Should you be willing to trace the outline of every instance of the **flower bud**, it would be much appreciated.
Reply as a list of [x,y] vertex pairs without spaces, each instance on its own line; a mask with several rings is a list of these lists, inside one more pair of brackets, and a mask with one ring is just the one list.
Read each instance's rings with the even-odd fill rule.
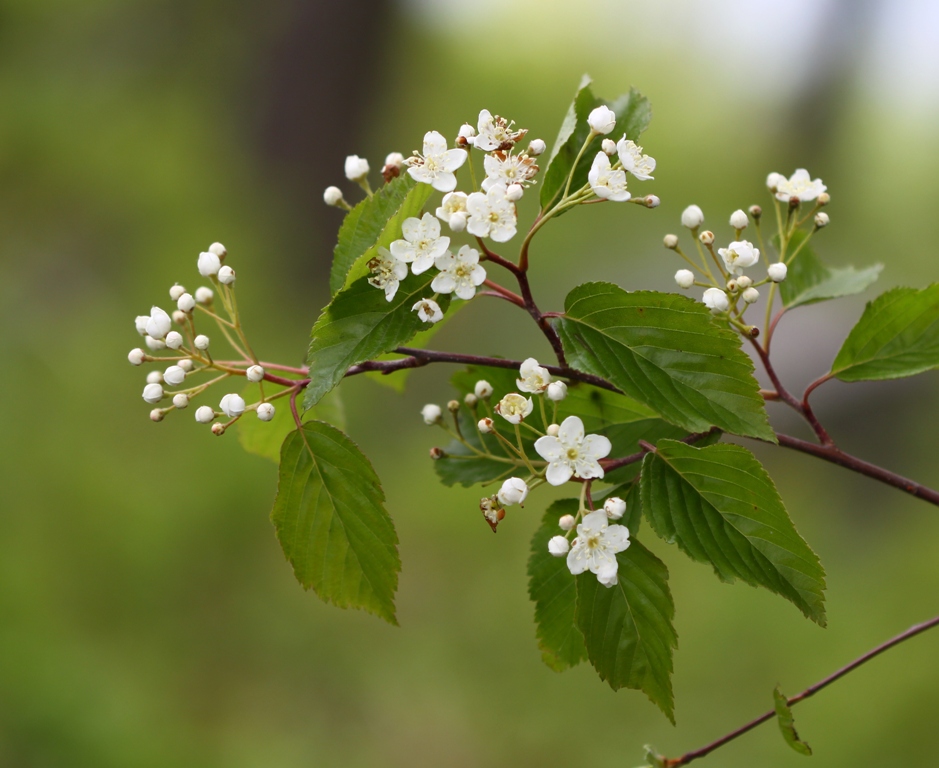
[[402,153],[396,152],[391,152],[386,157],[384,163],[386,167],[390,166],[400,168],[404,162],[404,157]]
[[663,239],[663,243],[666,248],[673,250],[677,248],[679,241],[678,237],[673,234],[667,234]]
[[588,125],[594,134],[605,135],[610,133],[614,130],[616,122],[616,117],[614,112],[605,105],[601,105],[590,112],[587,119]]
[[236,393],[230,393],[223,396],[220,402],[219,408],[224,414],[230,418],[238,417],[244,412],[246,405],[244,399]]
[[356,155],[351,155],[346,157],[344,167],[345,175],[350,181],[357,182],[363,181],[369,173],[370,168],[367,160]]
[[141,365],[145,361],[146,356],[143,350],[139,348],[136,348],[131,350],[128,354],[128,359],[131,364],[137,366]]
[[209,246],[208,251],[218,256],[221,261],[225,261],[224,260],[227,254],[227,250],[225,246],[219,242],[214,242]]
[[329,186],[324,190],[323,198],[326,205],[331,206],[338,206],[343,199],[343,194],[342,190],[335,186]]
[[180,284],[176,283],[170,288],[169,293],[170,297],[172,301],[177,301],[182,295],[186,293],[186,289]]
[[211,251],[201,252],[197,260],[197,267],[200,274],[204,277],[210,277],[217,274],[221,266],[219,256]]
[[204,305],[209,305],[213,303],[214,293],[211,288],[209,288],[204,286],[197,289],[194,296],[197,303]]
[[218,278],[221,283],[227,285],[233,284],[236,279],[236,272],[229,266],[222,266],[218,272]]
[[752,279],[746,275],[742,275],[735,278],[737,285],[740,289],[744,289],[749,288],[752,284]]
[[729,307],[729,299],[726,293],[722,290],[718,288],[708,288],[703,295],[703,303],[715,314],[722,312],[727,311]]
[[747,304],[752,304],[756,302],[759,298],[759,292],[755,287],[750,287],[743,291],[742,296],[743,301]]
[[172,331],[167,334],[165,341],[166,345],[169,349],[176,350],[182,346],[183,342],[183,338],[181,334],[175,331]]
[[787,276],[788,269],[786,264],[782,262],[778,262],[768,266],[768,277],[774,282],[781,282],[785,280]]
[[568,389],[566,383],[559,381],[553,381],[547,386],[546,395],[549,400],[556,402],[560,402],[566,398]]
[[180,326],[184,326],[187,320],[186,313],[177,309],[171,315],[173,322]]
[[193,343],[196,348],[200,350],[204,350],[208,349],[210,342],[209,337],[203,334],[199,334],[194,339]]
[[522,504],[527,496],[529,488],[523,479],[512,477],[504,481],[497,495],[498,501],[504,506],[510,506],[516,504]]
[[736,279],[731,278],[731,279],[727,281],[726,288],[728,292],[733,293],[738,290],[739,285]]
[[453,400],[448,401],[447,406],[448,411],[452,413],[458,413],[460,405],[457,400],[453,399]]
[[528,155],[534,157],[538,156],[544,153],[546,149],[546,143],[540,139],[535,139],[530,142],[527,152]]
[[480,380],[475,383],[474,392],[478,399],[488,399],[493,393],[493,389],[490,383],[484,380]]
[[158,371],[152,371],[147,374],[146,379],[147,384],[157,384],[162,383],[163,379],[163,374]]
[[757,223],[760,220],[762,215],[762,210],[761,206],[757,205],[753,205],[748,208],[750,214]]
[[704,221],[704,216],[700,207],[696,205],[689,205],[683,212],[681,216],[681,222],[684,227],[694,230],[699,227]]
[[467,222],[467,217],[465,213],[458,212],[451,215],[448,221],[449,226],[453,232],[458,233],[465,230]]
[[262,366],[258,365],[252,365],[246,369],[246,377],[249,382],[258,382],[264,379],[265,372]]
[[468,138],[474,138],[476,135],[476,129],[472,125],[468,123],[461,124],[458,134],[459,137]]
[[194,416],[196,421],[200,423],[210,423],[215,419],[216,415],[212,408],[206,405],[203,405],[196,409]]
[[821,192],[816,199],[817,206],[821,207],[830,204],[830,195],[826,192]]
[[177,300],[177,306],[178,310],[185,313],[189,313],[193,311],[196,305],[196,300],[190,293],[183,293]]
[[609,497],[604,503],[603,508],[607,515],[608,519],[613,520],[618,520],[622,518],[626,510],[626,503],[621,497]]
[[429,451],[430,458],[433,460],[438,460],[445,457],[445,452],[441,448],[437,447],[432,447]]
[[648,208],[653,209],[659,207],[661,201],[659,197],[655,195],[647,195],[643,200],[643,204]]
[[193,361],[188,358],[180,360],[177,364],[181,368],[188,373],[188,372],[192,370],[193,366]]
[[749,221],[746,213],[742,210],[738,209],[731,214],[729,224],[737,230],[744,230],[748,225]]
[[442,410],[437,404],[426,404],[421,411],[422,417],[426,425],[434,425],[440,423],[442,416]]
[[142,316],[144,315],[135,317],[135,327],[138,333],[142,336],[146,335],[147,331],[146,330],[147,324],[150,319],[150,315]]
[[779,173],[773,172],[768,175],[766,179],[766,186],[770,191],[775,192],[779,184],[783,183],[787,181],[786,177]]
[[157,408],[150,411],[149,418],[154,422],[161,422],[164,418],[165,414],[162,409]]
[[550,554],[556,557],[563,557],[567,555],[570,549],[570,545],[566,537],[559,535],[551,538],[548,543],[548,550]]
[[674,278],[678,286],[683,289],[691,288],[694,284],[695,280],[694,274],[691,270],[685,269],[680,269],[675,274]]
[[521,199],[524,193],[524,188],[519,184],[515,183],[508,186],[506,192],[506,199],[511,202],[516,202]]
[[275,407],[270,403],[265,402],[259,404],[257,408],[257,415],[258,419],[264,422],[268,422],[272,420],[275,414]]
[[467,393],[464,397],[464,403],[471,409],[475,409],[478,403],[478,399],[475,394],[471,393]]
[[826,227],[830,222],[830,218],[828,214],[824,212],[818,212],[815,217],[814,221],[816,228],[820,229]]
[[609,156],[617,155],[617,148],[616,143],[611,139],[607,138],[602,141],[601,148],[603,152]]
[[574,516],[568,514],[561,516],[558,522],[560,528],[565,531],[569,531],[573,529],[575,525],[576,521]]
[[151,350],[156,351],[161,350],[165,348],[165,342],[161,339],[155,339],[148,335],[144,337],[146,347]]
[[186,373],[182,368],[177,365],[172,365],[165,370],[163,374],[163,378],[166,383],[172,386],[177,386],[183,383],[186,377]]
[[494,424],[491,418],[486,417],[480,420],[477,425],[480,432],[484,434],[488,434],[494,431]]
[[705,245],[709,245],[713,244],[715,237],[713,233],[709,230],[706,230],[700,233],[699,238],[700,242]]
[[148,383],[143,390],[142,397],[147,403],[154,404],[158,403],[163,397],[163,389],[160,383]]
[[212,434],[217,436],[221,436],[225,431],[225,426],[221,423],[214,423],[211,428]]
[[173,404],[177,409],[181,410],[187,408],[189,404],[189,396],[184,393],[177,393],[173,398]]
[[150,337],[162,341],[171,328],[171,318],[165,311],[158,307],[154,306],[151,311],[151,314],[146,325],[146,332]]

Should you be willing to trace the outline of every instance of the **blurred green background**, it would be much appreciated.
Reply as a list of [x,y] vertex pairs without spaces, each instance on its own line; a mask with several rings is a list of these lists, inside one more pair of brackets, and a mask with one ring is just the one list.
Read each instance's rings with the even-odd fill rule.
[[[401,541],[400,629],[361,613],[327,607],[296,585],[267,520],[277,481],[274,464],[242,453],[233,434],[219,441],[185,415],[152,425],[140,396],[144,375],[124,360],[138,340],[131,323],[177,281],[195,287],[197,252],[221,239],[239,275],[239,301],[255,348],[266,358],[300,364],[311,324],[327,298],[328,260],[340,213],[321,205],[322,188],[342,181],[342,157],[356,151],[378,168],[387,151],[411,152],[430,128],[451,136],[484,106],[551,142],[582,72],[609,98],[635,84],[651,98],[656,116],[642,144],[659,161],[655,180],[642,188],[662,196],[660,209],[599,205],[546,227],[533,249],[534,287],[543,308],[558,308],[568,287],[591,278],[612,279],[627,287],[669,289],[678,260],[660,246],[686,204],[697,202],[722,240],[731,210],[767,200],[764,175],[805,165],[830,187],[832,224],[816,247],[832,264],[886,262],[881,289],[895,284],[924,285],[938,276],[931,224],[939,192],[938,13],[923,2],[580,1],[456,2],[438,0],[250,3],[245,0],[5,0],[0,3],[0,361],[0,766],[262,766],[637,766],[645,742],[672,756],[706,743],[769,707],[775,684],[793,694],[890,636],[937,612],[939,512],[921,502],[807,457],[758,446],[799,528],[828,567],[830,627],[822,631],[770,593],[720,584],[706,568],[644,536],[671,569],[680,643],[675,664],[676,730],[638,692],[611,692],[586,665],[559,676],[539,662],[525,576],[528,543],[548,496],[513,509],[494,537],[475,508],[479,493],[439,487],[426,452],[443,438],[420,424],[419,406],[451,397],[444,365],[415,373],[403,395],[360,378],[345,383],[350,430],[382,476]],[[939,636],[926,635],[874,662],[795,710],[800,732],[815,748],[817,767],[934,763]],[[891,384],[826,385],[816,396],[817,411],[846,449],[936,486],[936,375]],[[796,388],[823,371],[864,305],[860,298],[801,309],[781,325],[774,350],[785,379]],[[435,340],[438,347],[518,357],[549,357],[548,347],[505,303],[483,300],[466,308]],[[729,767],[801,765],[770,723],[701,764]],[[783,412],[772,412],[779,427],[799,431]]]

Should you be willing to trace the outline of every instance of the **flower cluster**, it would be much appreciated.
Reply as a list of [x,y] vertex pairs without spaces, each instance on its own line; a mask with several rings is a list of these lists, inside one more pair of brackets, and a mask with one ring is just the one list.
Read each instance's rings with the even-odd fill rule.
[[[566,534],[553,536],[548,543],[548,551],[556,557],[566,557],[568,569],[574,576],[588,571],[595,574],[600,584],[612,588],[617,582],[618,562],[615,555],[627,549],[630,544],[628,527],[610,522],[622,518],[626,508],[626,502],[616,496],[606,500],[602,509],[591,511],[581,510],[577,516],[565,515],[559,519],[559,526]],[[572,541],[568,540],[572,532],[577,532]]]

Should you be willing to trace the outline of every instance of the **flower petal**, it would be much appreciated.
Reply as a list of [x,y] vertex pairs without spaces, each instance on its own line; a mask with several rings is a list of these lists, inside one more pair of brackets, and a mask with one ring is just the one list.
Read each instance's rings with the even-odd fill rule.
[[561,424],[559,428],[558,437],[561,443],[567,446],[578,444],[584,439],[584,426],[582,420],[576,416],[568,416]]
[[616,553],[623,551],[628,548],[630,544],[628,527],[618,524],[608,525],[603,537],[605,545],[613,552]]
[[548,483],[554,486],[558,486],[567,482],[573,476],[573,470],[569,464],[559,461],[554,461],[547,466],[546,479]]
[[435,156],[443,154],[447,151],[447,143],[443,135],[436,131],[430,131],[425,134],[423,141],[423,154],[425,157],[430,156]]
[[[606,458],[612,450],[612,445],[609,439],[602,435],[588,435],[583,440],[582,447],[583,453],[594,459]],[[581,422],[581,430],[583,428]]]
[[422,239],[423,231],[422,221],[415,217],[408,217],[402,224],[402,234],[406,241],[413,243]]

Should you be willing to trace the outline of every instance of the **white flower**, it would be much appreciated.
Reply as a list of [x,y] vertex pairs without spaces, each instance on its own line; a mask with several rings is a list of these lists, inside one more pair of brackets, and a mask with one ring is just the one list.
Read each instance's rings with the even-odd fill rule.
[[781,282],[785,280],[787,276],[788,269],[786,264],[782,262],[778,262],[768,266],[768,277],[774,282]]
[[630,545],[628,528],[617,524],[610,525],[605,510],[597,510],[586,515],[577,527],[577,536],[574,540],[567,558],[567,565],[572,574],[580,574],[587,570],[597,575],[598,581],[605,586],[610,587],[616,583],[618,564],[615,554],[627,549]]
[[518,389],[524,392],[533,393],[541,393],[545,391],[551,382],[551,377],[546,368],[539,366],[538,361],[531,357],[524,360],[521,365],[519,370],[520,376],[516,381]]
[[525,481],[520,478],[512,477],[504,481],[497,495],[498,501],[504,506],[508,506],[516,504],[522,504],[527,496],[529,490]]
[[800,168],[787,180],[778,181],[776,185],[776,198],[786,203],[792,198],[798,198],[801,203],[814,200],[827,189],[820,179],[812,180],[808,171]]
[[422,417],[426,425],[433,425],[439,423],[442,417],[442,410],[439,405],[433,404],[426,404],[421,411]]
[[510,122],[499,116],[492,116],[490,112],[484,109],[480,111],[477,124],[478,132],[473,143],[476,148],[486,152],[502,149],[505,150],[509,149],[526,134],[527,130],[511,131],[514,121]]
[[393,256],[403,262],[412,264],[412,270],[415,275],[423,273],[433,265],[435,259],[446,251],[450,242],[450,237],[440,237],[440,222],[429,213],[425,213],[421,219],[414,217],[407,218],[402,225],[403,240],[397,240],[391,243],[390,251]]
[[488,381],[480,380],[475,383],[474,392],[478,399],[488,399],[493,393],[493,387]]
[[177,306],[178,310],[187,313],[192,312],[196,304],[195,298],[190,293],[183,293],[177,300]]
[[197,288],[195,295],[195,299],[197,303],[205,305],[211,304],[214,296],[212,289],[205,286]]
[[514,184],[528,184],[539,169],[532,158],[525,154],[514,155],[498,150],[484,157],[484,166],[487,176],[482,182],[481,187],[484,192],[488,191],[494,184],[501,184],[507,187]]
[[270,403],[260,403],[257,408],[257,416],[260,421],[268,422],[272,420],[275,414],[275,407]]
[[244,412],[246,405],[244,399],[236,393],[230,393],[223,396],[220,402],[219,408],[225,415],[231,418],[237,417]]
[[612,132],[616,123],[616,117],[614,112],[605,105],[601,105],[590,112],[587,119],[588,124],[594,134],[606,135]]
[[759,291],[755,288],[751,286],[742,291],[741,297],[745,303],[752,304],[756,302],[759,298]]
[[468,214],[467,231],[476,237],[488,237],[497,242],[506,242],[516,235],[517,216],[514,204],[506,198],[506,187],[501,184],[493,184],[486,193],[474,192],[468,196],[466,205]]
[[170,385],[175,386],[182,384],[186,377],[186,372],[179,365],[171,365],[163,372],[163,378],[166,383]]
[[681,222],[683,226],[693,230],[700,226],[704,220],[704,215],[700,207],[696,205],[689,205],[683,212],[681,216]]
[[218,272],[218,280],[223,284],[229,285],[234,283],[236,279],[236,273],[231,267],[226,265],[221,267]]
[[775,192],[780,184],[786,183],[786,178],[781,174],[773,172],[766,177],[766,186],[770,191]]
[[675,274],[675,281],[680,288],[687,289],[693,286],[695,279],[694,274],[691,270],[685,269],[680,269]]
[[526,398],[516,393],[509,393],[502,398],[496,405],[494,409],[496,413],[498,413],[508,422],[514,424],[518,424],[525,418],[530,415],[533,409],[533,403],[531,398]]
[[626,503],[621,497],[609,497],[604,503],[603,508],[609,520],[618,520],[622,518],[626,510]]
[[453,216],[459,216],[463,218],[465,223],[466,213],[466,203],[467,197],[466,193],[455,191],[445,194],[440,205],[436,210],[436,215],[440,220],[451,224],[452,229]]
[[162,398],[164,393],[161,384],[157,383],[148,383],[143,390],[142,397],[147,403],[154,404],[158,403]]
[[365,179],[369,172],[370,168],[367,160],[356,155],[351,155],[346,157],[344,167],[346,178],[354,182],[359,182]]
[[384,290],[387,301],[391,301],[395,295],[400,283],[408,274],[408,267],[406,263],[398,259],[389,250],[379,246],[377,256],[368,261],[368,266],[372,273],[368,280],[369,284],[377,288]]
[[702,299],[703,303],[715,314],[726,311],[729,307],[729,299],[726,293],[722,290],[718,288],[708,288],[704,293]]
[[329,186],[324,190],[323,198],[325,203],[330,206],[338,206],[343,199],[343,192],[337,186]]
[[546,143],[540,139],[535,139],[530,142],[527,152],[530,156],[538,156],[544,153],[546,149]]
[[485,269],[479,263],[479,252],[467,245],[463,245],[455,256],[448,251],[437,257],[434,264],[440,272],[434,278],[431,284],[431,289],[438,293],[450,294],[455,293],[460,299],[467,300],[472,299],[475,295],[476,287],[484,282],[486,275]]
[[748,225],[749,220],[746,213],[742,209],[738,209],[731,214],[729,221],[730,225],[737,230],[745,229]]
[[598,152],[588,173],[588,180],[592,190],[597,197],[617,202],[630,200],[631,194],[627,189],[627,178],[624,170],[612,170],[609,157],[604,152]]
[[748,241],[739,241],[731,242],[727,248],[717,249],[724,263],[729,273],[740,275],[744,269],[752,266],[758,262],[761,252]]
[[555,557],[563,557],[567,555],[570,550],[570,544],[565,536],[558,535],[551,538],[548,543],[548,552]]
[[552,381],[549,385],[546,391],[546,395],[548,399],[554,402],[559,402],[565,399],[567,395],[567,384],[561,381]]
[[208,423],[214,420],[215,416],[215,413],[211,407],[204,405],[196,409],[194,416],[196,421],[200,423]]
[[163,340],[171,328],[171,318],[165,311],[158,307],[152,307],[150,316],[146,324],[145,333],[154,339]]
[[264,379],[265,373],[264,368],[259,365],[251,365],[246,370],[246,378],[248,382],[256,383]]
[[569,514],[565,514],[559,518],[558,524],[561,529],[565,531],[569,531],[573,529],[575,525],[575,517]]
[[600,478],[604,477],[604,471],[597,460],[607,456],[612,448],[610,440],[602,435],[585,435],[583,422],[578,416],[569,416],[561,423],[557,437],[548,435],[539,438],[534,445],[536,452],[549,462],[546,473],[547,482],[556,486],[565,483],[574,475],[583,479]]
[[651,175],[657,165],[655,159],[643,153],[643,148],[624,136],[616,145],[619,158],[625,171],[633,174],[637,180],[649,180],[655,178]]
[[430,323],[436,323],[443,319],[443,314],[437,302],[431,299],[423,299],[412,305],[412,311],[417,311],[419,317],[423,322]]
[[131,364],[137,366],[141,365],[144,360],[146,356],[143,350],[139,348],[136,348],[131,350],[128,354],[128,359]]
[[173,405],[178,409],[185,409],[189,404],[189,396],[185,393],[177,393],[173,398]]
[[200,253],[197,262],[197,267],[200,274],[204,277],[210,277],[217,274],[221,266],[220,257],[211,251],[207,251]]
[[446,139],[438,131],[430,131],[425,134],[423,141],[423,155],[418,154],[408,160],[408,173],[418,182],[430,184],[435,189],[442,192],[450,192],[456,188],[456,179],[454,172],[463,165],[467,157],[466,151],[462,149],[447,149]]

